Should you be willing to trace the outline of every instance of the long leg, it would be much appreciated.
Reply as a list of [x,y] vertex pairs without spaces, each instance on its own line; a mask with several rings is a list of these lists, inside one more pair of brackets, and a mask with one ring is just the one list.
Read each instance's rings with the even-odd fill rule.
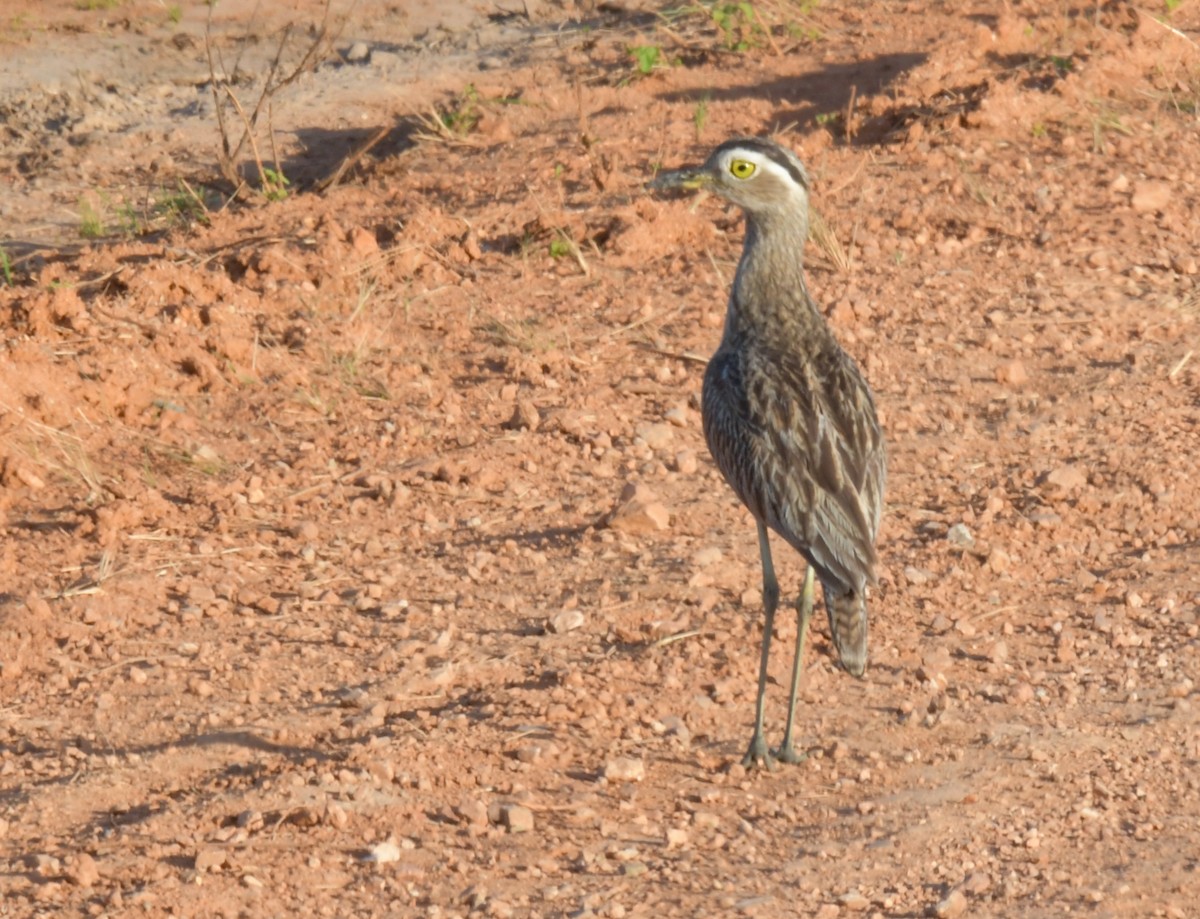
[[799,683],[802,670],[802,660],[809,623],[813,612],[814,596],[814,573],[811,563],[807,568],[801,595],[797,603],[797,633],[791,679],[788,711],[784,738],[777,755],[780,760],[790,763],[797,763],[806,758],[806,754],[797,754],[794,748],[793,737],[793,728]]
[[773,628],[773,622],[779,599],[779,585],[774,571],[767,528],[759,520],[757,524],[763,580],[764,623],[759,672],[754,731],[749,748],[742,761],[743,766],[749,768],[761,761],[769,770],[777,767],[766,743],[764,733],[764,715],[766,687],[768,678],[768,660]]

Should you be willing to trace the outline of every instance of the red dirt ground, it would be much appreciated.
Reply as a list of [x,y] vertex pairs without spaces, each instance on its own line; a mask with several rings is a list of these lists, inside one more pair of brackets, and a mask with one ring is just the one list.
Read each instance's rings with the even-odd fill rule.
[[[731,10],[726,32],[697,7],[657,18],[650,3],[333,3],[327,54],[274,93],[233,166],[251,179],[240,200],[223,176],[203,4],[8,2],[0,35],[0,250],[0,891],[0,915],[347,916],[1194,916],[1200,899],[1200,456],[1200,177],[1200,17],[1195,4],[1055,3],[764,3]],[[754,527],[707,459],[697,409],[704,358],[715,345],[741,236],[740,215],[713,199],[656,200],[641,190],[656,168],[695,161],[723,138],[772,132],[807,161],[829,235],[809,245],[810,286],[872,382],[889,439],[892,469],[866,681],[835,671],[823,620],[810,646],[800,721],[810,760],[771,774],[744,771],[761,617]],[[287,22],[284,75],[319,41],[323,4],[220,2],[210,29],[226,132],[235,142],[258,97]],[[778,741],[793,624],[780,617],[768,726]],[[273,202],[256,193],[255,152],[291,183]],[[779,547],[780,572],[794,593],[803,567]]]

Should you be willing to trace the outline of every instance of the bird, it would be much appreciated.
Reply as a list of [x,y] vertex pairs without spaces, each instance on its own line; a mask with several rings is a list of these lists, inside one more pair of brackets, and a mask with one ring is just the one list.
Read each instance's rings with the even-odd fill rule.
[[[876,541],[882,515],[887,472],[887,448],[870,387],[859,365],[840,345],[806,286],[803,255],[809,229],[810,179],[796,154],[771,139],[742,137],[719,144],[701,165],[658,173],[649,184],[650,191],[706,189],[742,209],[745,217],[745,240],[728,300],[722,337],[704,372],[701,401],[703,428],[710,453],[722,476],[756,521],[761,564],[764,617],[753,734],[742,764],[747,768],[801,762],[793,734],[803,654],[814,603],[814,577],[821,582],[834,648],[844,670],[861,679],[867,664],[868,623],[867,596],[879,563]],[[771,553],[770,533],[778,535],[808,562],[797,606],[797,627],[786,724],[781,746],[772,753],[764,737],[764,711],[772,630],[781,593]]]

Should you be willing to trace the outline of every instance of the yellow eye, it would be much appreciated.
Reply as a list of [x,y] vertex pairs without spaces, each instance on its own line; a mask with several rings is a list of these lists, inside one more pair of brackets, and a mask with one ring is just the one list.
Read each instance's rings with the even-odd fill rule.
[[729,170],[732,175],[740,179],[746,179],[753,175],[756,169],[755,163],[740,159],[733,159],[729,165]]

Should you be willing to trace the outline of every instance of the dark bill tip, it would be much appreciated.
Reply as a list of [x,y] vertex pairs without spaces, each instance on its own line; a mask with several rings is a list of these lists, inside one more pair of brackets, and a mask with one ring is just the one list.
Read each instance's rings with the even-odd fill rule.
[[646,185],[650,191],[659,191],[679,189],[695,189],[708,184],[711,180],[708,174],[695,167],[677,170],[662,172]]

